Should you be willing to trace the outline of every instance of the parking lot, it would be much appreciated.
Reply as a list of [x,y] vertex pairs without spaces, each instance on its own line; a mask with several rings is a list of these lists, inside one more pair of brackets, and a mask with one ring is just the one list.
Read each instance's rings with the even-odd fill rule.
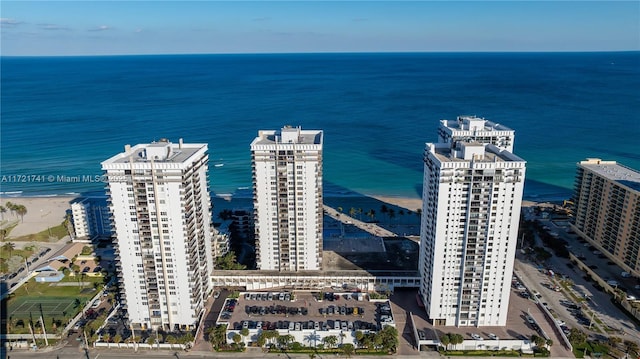
[[325,292],[321,293],[299,292],[281,292],[256,292],[242,293],[238,299],[230,299],[226,301],[217,323],[229,323],[229,330],[239,330],[243,328],[252,329],[272,330],[277,329],[294,331],[309,330],[323,331],[334,330],[351,331],[360,330],[378,330],[379,324],[393,324],[393,319],[390,306],[384,303],[371,302],[360,293],[343,293]]

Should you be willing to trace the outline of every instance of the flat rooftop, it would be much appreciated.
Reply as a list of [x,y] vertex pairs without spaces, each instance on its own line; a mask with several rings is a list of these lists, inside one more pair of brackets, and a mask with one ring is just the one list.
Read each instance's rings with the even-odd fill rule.
[[[494,145],[488,144],[485,145],[473,142],[464,145],[470,148],[473,147],[480,147],[484,146],[484,151],[476,151],[479,152],[483,152],[483,155],[474,157],[473,162],[484,162],[488,163],[493,162],[525,162],[525,160],[506,150],[502,150]],[[472,160],[456,156],[456,150],[451,148],[448,144],[426,144],[428,146],[432,145],[431,153],[441,162],[469,162]]]
[[118,164],[134,162],[135,163],[147,163],[153,161],[157,163],[185,163],[191,157],[199,151],[206,149],[207,144],[185,144],[166,142],[164,140],[160,142],[154,142],[146,144],[139,144],[133,147],[129,148],[125,145],[125,151],[114,156],[103,162],[103,164]]
[[285,127],[280,130],[263,130],[259,131],[258,137],[255,138],[251,145],[259,145],[282,144],[302,144],[321,145],[323,140],[323,130],[303,130],[299,127]]
[[464,115],[462,116],[458,116],[456,120],[441,120],[441,125],[454,131],[468,131],[472,130],[491,131],[509,131],[513,132],[514,130],[508,127],[503,125],[486,119],[481,117]]
[[640,172],[625,166],[621,165],[614,161],[603,161],[599,159],[588,159],[579,163],[580,166],[591,171],[596,174],[603,177],[616,182],[623,186],[631,188],[632,190],[640,192]]

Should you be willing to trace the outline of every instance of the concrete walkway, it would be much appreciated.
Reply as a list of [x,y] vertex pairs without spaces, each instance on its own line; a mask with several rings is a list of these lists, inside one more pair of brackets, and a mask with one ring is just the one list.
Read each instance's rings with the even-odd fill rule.
[[396,237],[396,234],[386,229],[381,227],[374,223],[367,223],[354,218],[344,213],[340,213],[335,209],[326,205],[322,205],[326,214],[332,218],[345,224],[353,225],[360,229],[365,231],[373,235],[380,237]]

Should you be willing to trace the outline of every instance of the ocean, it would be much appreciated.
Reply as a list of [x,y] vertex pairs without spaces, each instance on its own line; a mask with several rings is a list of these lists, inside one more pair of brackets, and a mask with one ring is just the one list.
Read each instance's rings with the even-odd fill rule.
[[599,53],[387,53],[182,55],[74,57],[1,57],[0,193],[6,196],[62,195],[101,190],[105,184],[92,180],[101,174],[100,162],[123,150],[124,145],[166,139],[209,144],[211,191],[216,195],[251,196],[250,143],[260,129],[277,129],[285,125],[324,130],[324,175],[325,197],[376,195],[419,198],[422,186],[422,154],[426,142],[436,142],[439,119],[454,119],[459,115],[476,115],[516,129],[515,153],[527,161],[525,199],[558,201],[571,196],[577,162],[591,156],[615,161],[640,170],[640,52],[607,52]]

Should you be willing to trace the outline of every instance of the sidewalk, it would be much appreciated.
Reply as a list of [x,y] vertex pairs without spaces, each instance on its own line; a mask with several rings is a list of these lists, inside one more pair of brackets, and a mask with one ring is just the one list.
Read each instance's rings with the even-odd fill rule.
[[365,231],[375,236],[382,237],[395,237],[398,235],[386,229],[381,227],[374,223],[367,223],[354,218],[344,213],[340,213],[333,208],[323,204],[324,211],[325,210],[327,215],[334,219],[343,223],[353,225],[360,229]]

